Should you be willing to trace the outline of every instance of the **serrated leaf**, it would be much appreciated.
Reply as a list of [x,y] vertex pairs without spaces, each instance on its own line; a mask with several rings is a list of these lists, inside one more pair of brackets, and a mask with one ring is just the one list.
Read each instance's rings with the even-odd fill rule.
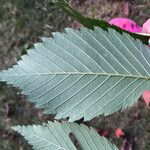
[[28,50],[28,55],[22,56],[22,60],[12,68],[5,70],[0,73],[0,81],[7,81],[7,83],[20,88],[23,94],[28,96],[28,100],[35,103],[37,108],[43,108],[46,114],[57,114],[55,118],[59,119],[69,117],[69,121],[74,121],[84,117],[84,120],[89,120],[100,115],[108,115],[119,110],[123,110],[136,102],[144,90],[148,90],[150,87],[150,51],[148,47],[143,45],[140,41],[136,41],[125,33],[122,35],[110,28],[107,32],[97,27],[96,27],[94,31],[84,28],[83,27],[80,31],[67,28],[65,33],[54,33],[52,38],[43,38],[41,43],[34,44],[35,48]]
[[63,11],[67,13],[67,14],[75,19],[84,26],[88,28],[93,30],[95,26],[101,27],[104,30],[108,30],[108,28],[111,28],[115,30],[120,33],[123,33],[124,32],[130,35],[136,39],[140,39],[143,43],[148,44],[149,37],[147,35],[141,34],[140,35],[138,34],[129,32],[118,27],[113,25],[111,25],[108,23],[102,20],[94,19],[86,17],[82,15],[70,6],[68,2],[65,0],[52,0],[55,4],[59,6]]
[[69,138],[70,134],[74,134],[73,135],[79,144],[82,149],[83,150],[118,150],[118,148],[114,145],[109,142],[106,138],[102,137],[100,137],[96,131],[92,128],[89,128],[83,124],[79,125],[75,123],[62,123],[62,124],[57,122],[53,123],[54,122],[49,122],[46,124],[41,125],[25,126],[16,126],[12,128],[14,130],[21,134],[28,142],[28,143],[32,145],[35,150],[77,150],[77,149],[72,142],[73,141]]

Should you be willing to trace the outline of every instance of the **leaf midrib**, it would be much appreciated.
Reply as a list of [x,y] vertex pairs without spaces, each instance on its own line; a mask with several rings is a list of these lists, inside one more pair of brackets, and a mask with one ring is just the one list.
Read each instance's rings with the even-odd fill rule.
[[35,76],[50,75],[90,75],[105,76],[112,76],[117,77],[132,78],[136,78],[141,79],[150,80],[150,76],[146,76],[134,75],[120,74],[115,74],[109,73],[111,74],[107,73],[100,73],[96,72],[98,73],[94,72],[96,73],[88,72],[55,72],[57,73],[53,72],[54,73],[49,72],[51,73],[43,73],[37,74],[39,73],[31,74],[6,74],[4,75],[15,76],[21,76],[19,77],[24,76]]

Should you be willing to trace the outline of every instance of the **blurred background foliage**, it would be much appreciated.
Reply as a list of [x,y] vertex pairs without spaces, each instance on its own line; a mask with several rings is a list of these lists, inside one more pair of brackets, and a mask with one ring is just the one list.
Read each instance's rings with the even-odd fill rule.
[[[55,31],[63,31],[65,27],[69,26],[74,28],[78,28],[79,24],[75,21],[74,21],[64,13],[60,9],[49,2],[51,0],[0,0],[0,69],[2,69],[10,67],[17,62],[21,55],[26,53],[26,49],[32,47],[34,42],[40,41],[40,38],[46,36],[51,36],[51,33]],[[18,89],[11,88],[7,86],[3,83],[0,83],[0,150],[30,150],[31,148],[23,139],[23,138],[9,129],[12,125],[16,125],[20,124],[23,125],[44,122],[48,120],[52,120],[53,116],[49,115],[49,116],[42,115],[41,111],[35,109],[32,104],[27,102],[25,96],[18,95]],[[119,146],[123,143],[123,139],[117,139],[114,134],[114,130],[119,127],[125,130],[126,133],[129,134],[129,142],[134,146],[133,150],[150,150],[150,112],[141,99],[140,99],[138,103],[123,112],[119,112],[105,118],[101,117],[96,118],[89,122],[85,123],[95,128],[99,131],[106,131],[109,133],[107,135],[109,139]],[[131,0],[127,1],[123,0],[70,0],[71,5],[83,14],[90,17],[101,19],[108,21],[110,18],[119,17],[127,17],[135,20],[138,24],[142,25],[150,16],[150,0]]]

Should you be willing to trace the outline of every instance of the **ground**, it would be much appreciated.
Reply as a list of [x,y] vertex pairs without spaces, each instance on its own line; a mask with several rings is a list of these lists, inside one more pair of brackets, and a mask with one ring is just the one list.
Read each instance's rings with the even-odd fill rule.
[[[41,37],[47,36],[51,36],[51,33],[55,31],[63,31],[64,28],[68,26],[76,27],[77,23],[75,22],[57,7],[48,2],[49,0],[25,0],[0,0],[0,69],[8,68],[15,64],[22,54],[26,53],[25,49],[32,47],[32,43],[40,41]],[[11,87],[6,86],[4,83],[0,83],[0,149],[7,150],[12,150],[10,149],[19,150],[30,150],[31,148],[22,137],[15,133],[10,130],[10,126],[20,124],[26,125],[27,124],[40,123],[53,118],[53,116],[43,116],[40,111],[35,109],[33,104],[27,102],[25,97],[17,94],[20,91]],[[99,131],[103,131],[104,130],[108,131],[108,138],[119,146],[121,146],[123,139],[117,139],[114,134],[114,130],[118,127],[124,129],[128,133],[132,143],[134,140],[134,146],[133,150],[150,150],[150,119],[149,115],[150,111],[146,106],[141,98],[134,106],[122,112],[115,113],[112,115],[105,118],[101,117],[96,118],[89,122],[85,123],[95,128]],[[83,14],[87,16],[108,21],[110,19],[116,17],[127,17],[133,19],[141,25],[149,18],[150,14],[150,0],[141,1],[137,0],[130,1],[108,0],[71,0],[71,4],[78,10]]]

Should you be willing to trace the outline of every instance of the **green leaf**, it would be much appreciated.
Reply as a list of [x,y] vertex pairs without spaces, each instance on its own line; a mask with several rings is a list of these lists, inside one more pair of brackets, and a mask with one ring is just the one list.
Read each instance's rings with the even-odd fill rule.
[[108,23],[102,20],[94,19],[82,16],[81,14],[72,8],[66,0],[53,0],[53,2],[57,5],[65,12],[70,16],[77,20],[80,23],[84,26],[88,28],[93,30],[95,26],[101,27],[103,30],[107,30],[109,28],[115,29],[116,31],[120,33],[124,32],[127,33],[136,39],[140,39],[143,43],[148,44],[149,36],[136,34],[137,33],[132,33],[124,30],[116,26],[112,25],[111,25]]
[[7,83],[19,88],[22,90],[22,94],[27,95],[29,101],[34,102],[37,108],[43,108],[46,114],[57,114],[55,118],[59,119],[69,117],[69,121],[74,121],[84,117],[84,120],[89,120],[100,115],[108,115],[119,110],[122,110],[132,105],[136,102],[144,90],[150,89],[150,51],[148,47],[144,45],[139,41],[136,41],[127,34],[125,33],[122,35],[110,28],[107,32],[97,27],[96,27],[94,31],[82,27],[80,31],[67,28],[65,33],[54,33],[52,38],[43,38],[41,43],[34,44],[35,48],[28,50],[28,55],[24,55],[17,65],[12,68],[5,70],[0,73],[0,81],[7,81]]
[[34,149],[39,150],[77,150],[77,149],[74,145],[69,137],[70,135],[70,138],[72,133],[73,135],[80,145],[80,146],[82,149],[83,150],[118,150],[118,148],[114,145],[109,142],[106,138],[102,137],[100,137],[96,131],[92,128],[89,128],[83,124],[79,125],[75,123],[64,123],[62,124],[57,122],[53,123],[54,122],[48,122],[48,124],[39,125],[27,126],[18,126],[11,128],[14,130],[18,132],[23,136],[24,136],[28,143],[32,145]]

